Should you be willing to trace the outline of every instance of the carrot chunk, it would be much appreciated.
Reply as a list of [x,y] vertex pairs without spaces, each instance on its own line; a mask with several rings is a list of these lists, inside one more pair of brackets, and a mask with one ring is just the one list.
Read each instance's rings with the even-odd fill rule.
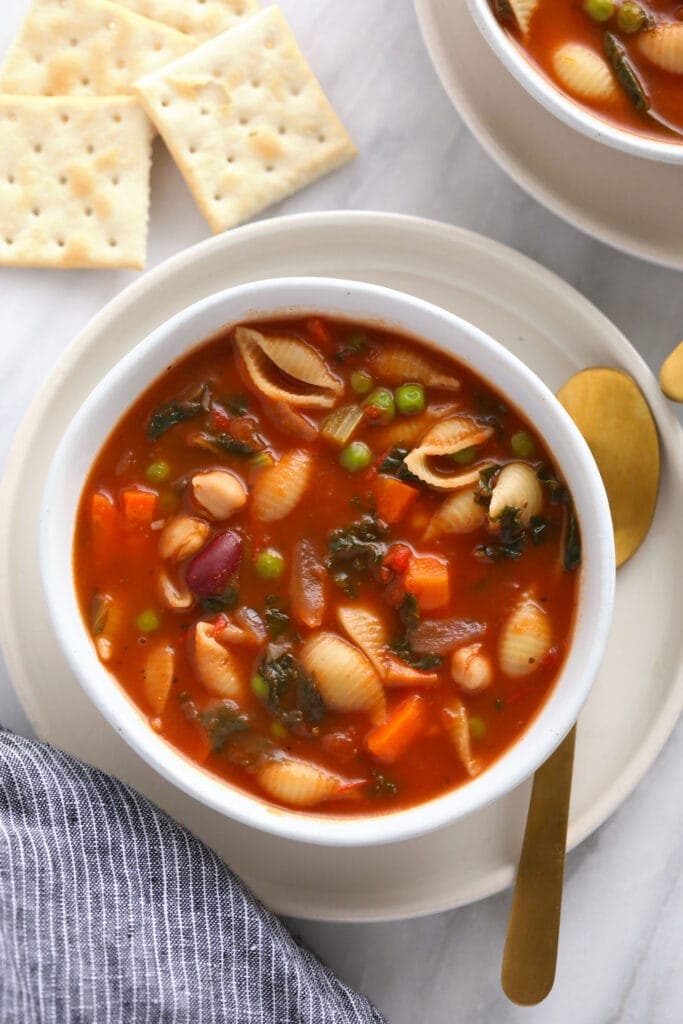
[[99,562],[114,557],[118,549],[120,537],[120,528],[119,515],[112,499],[106,494],[102,492],[96,492],[91,496],[90,509],[90,514],[93,542],[93,551],[95,559]]
[[138,488],[127,488],[122,495],[122,505],[124,517],[127,527],[132,528],[149,526],[153,522],[156,511],[157,501],[156,493]]
[[449,602],[450,596],[449,566],[440,559],[434,556],[414,556],[410,561],[404,579],[405,590],[416,597],[421,611],[430,611],[444,606]]
[[395,708],[386,721],[372,728],[365,737],[365,745],[369,752],[377,759],[388,763],[395,762],[415,739],[425,732],[427,725],[427,718],[423,698],[418,695],[412,695]]
[[320,318],[316,317],[312,317],[307,322],[307,326],[309,337],[314,343],[323,347],[329,347],[332,342],[332,337],[330,332],[324,321]]
[[379,475],[376,479],[374,486],[377,513],[379,517],[389,524],[395,524],[401,520],[418,496],[418,490],[403,482],[392,477]]

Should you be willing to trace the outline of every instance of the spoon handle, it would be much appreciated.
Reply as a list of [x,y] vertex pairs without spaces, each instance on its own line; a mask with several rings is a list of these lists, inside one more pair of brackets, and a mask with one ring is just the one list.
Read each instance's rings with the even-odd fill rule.
[[576,730],[575,725],[555,752],[535,773],[503,957],[501,979],[504,991],[510,1000],[520,1005],[534,1005],[541,1002],[551,990],[555,976],[561,909],[567,830]]

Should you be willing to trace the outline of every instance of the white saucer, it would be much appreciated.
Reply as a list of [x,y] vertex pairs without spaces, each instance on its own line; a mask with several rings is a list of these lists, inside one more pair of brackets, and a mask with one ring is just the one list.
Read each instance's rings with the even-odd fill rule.
[[588,138],[562,123],[535,101],[500,63],[479,32],[463,0],[414,0],[420,27],[434,66],[450,99],[479,142],[521,187],[558,215],[589,234],[628,253],[676,269],[683,269],[683,169],[622,153]]
[[199,244],[145,275],[107,306],[71,345],[33,404],[15,440],[0,494],[0,640],[19,697],[38,735],[116,775],[148,795],[214,847],[272,909],[289,915],[330,920],[380,920],[423,914],[474,901],[504,888],[512,881],[526,812],[528,784],[498,803],[437,834],[389,848],[335,850],[283,841],[235,824],[177,792],[131,752],[94,709],[70,675],[53,636],[41,592],[37,560],[37,518],[45,474],[58,439],[78,404],[112,364],[158,324],[198,298],[238,282],[287,274],[350,277],[404,289],[463,315],[517,353],[554,389],[580,367],[597,364],[621,366],[637,378],[657,418],[663,446],[663,475],[655,526],[640,553],[619,573],[615,619],[606,662],[580,721],[569,843],[574,846],[605,820],[635,786],[670,734],[683,704],[679,610],[683,601],[683,434],[645,365],[616,328],[578,293],[537,264],[498,244],[453,227],[394,215],[344,212],[293,216],[253,224]]

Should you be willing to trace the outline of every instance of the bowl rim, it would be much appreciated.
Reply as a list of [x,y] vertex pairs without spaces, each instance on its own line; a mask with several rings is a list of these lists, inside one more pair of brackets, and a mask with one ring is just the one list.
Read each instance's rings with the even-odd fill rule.
[[[211,294],[173,316],[131,349],[102,379],[86,399],[64,433],[50,467],[41,502],[39,531],[41,577],[49,613],[59,643],[82,689],[117,732],[161,775],[195,799],[239,822],[291,840],[334,846],[364,846],[405,840],[442,827],[504,795],[528,778],[558,745],[574,723],[598,671],[609,632],[614,598],[614,553],[609,506],[595,462],[581,434],[553,394],[524,363],[488,335],[456,315],[423,300],[382,286],[330,278],[294,277],[251,282]],[[147,718],[98,659],[78,608],[71,564],[75,513],[91,463],[109,434],[131,404],[130,394],[136,396],[163,373],[164,364],[191,351],[222,327],[243,319],[316,313],[380,323],[423,339],[473,367],[519,406],[523,404],[500,377],[537,406],[531,418],[547,420],[565,450],[558,456],[554,441],[547,443],[571,486],[581,524],[585,558],[581,573],[577,619],[569,652],[550,697],[522,736],[480,777],[445,794],[405,810],[370,816],[335,816],[290,810],[262,801],[194,764],[150,728]],[[76,473],[75,500],[71,512],[65,507],[65,480]],[[144,379],[131,390],[128,380],[137,374]],[[430,326],[415,328],[405,325],[412,319]],[[100,411],[105,403],[112,407],[103,418]],[[433,337],[440,332],[449,340],[440,342]],[[546,441],[548,430],[538,427]]]
[[653,161],[674,164],[683,164],[683,144],[662,141],[619,128],[595,114],[567,95],[536,67],[498,22],[488,0],[467,0],[471,15],[485,40],[501,62],[535,100],[565,124],[597,142],[606,144],[624,153]]

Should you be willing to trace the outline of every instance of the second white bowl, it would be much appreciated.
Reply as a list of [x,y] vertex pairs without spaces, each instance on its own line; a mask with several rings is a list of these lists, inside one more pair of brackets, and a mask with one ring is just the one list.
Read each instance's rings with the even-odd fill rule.
[[[468,0],[469,9],[481,33],[502,64],[508,69],[532,97],[563,122],[578,131],[598,142],[606,144],[625,153],[664,163],[683,164],[683,145],[647,137],[625,129],[621,129],[595,114],[568,96],[536,67],[499,23],[493,11],[489,0]],[[480,86],[486,89],[486,82]]]

